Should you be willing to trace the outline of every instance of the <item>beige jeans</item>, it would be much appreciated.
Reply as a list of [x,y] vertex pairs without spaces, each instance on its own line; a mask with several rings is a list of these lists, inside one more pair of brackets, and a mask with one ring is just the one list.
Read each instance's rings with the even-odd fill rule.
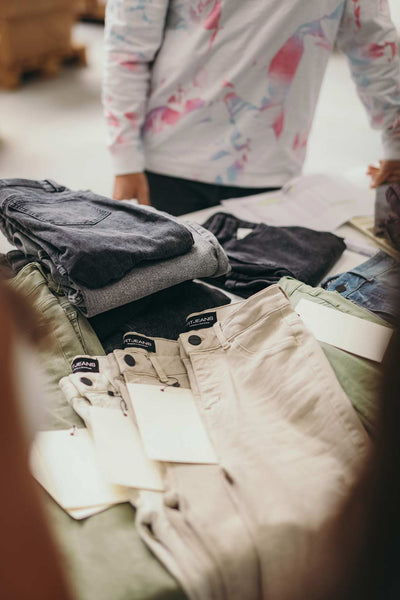
[[[155,492],[141,491],[139,496],[133,495],[133,502],[137,509],[136,524],[142,539],[178,580],[188,597],[198,600],[244,600],[257,600],[260,596],[258,560],[254,545],[243,521],[229,495],[221,468],[216,465],[190,465],[165,463],[164,473],[166,492],[162,494]],[[155,344],[156,353],[140,349],[116,350],[105,357],[96,357],[99,362],[99,373],[75,373],[61,380],[60,384],[66,397],[90,429],[90,405],[102,406],[120,410],[122,401],[130,405],[126,382],[189,386],[186,370],[180,356],[179,344],[174,341],[152,338]]]
[[369,440],[359,419],[339,384],[320,346],[291,307],[287,298],[278,286],[272,286],[244,301],[216,309],[217,322],[209,328],[181,335],[179,339],[182,356],[197,403],[225,475],[226,486],[254,541],[260,562],[262,583],[262,597],[269,600],[303,599],[309,597],[301,585],[309,569],[316,540],[327,528],[358,476],[369,449]]
[[[356,479],[369,449],[369,441],[358,417],[340,386],[319,344],[306,329],[279,287],[272,286],[244,301],[215,309],[216,322],[205,320],[211,327],[182,334],[178,342],[153,338],[153,351],[133,348],[117,351],[100,360],[99,389],[93,384],[86,393],[76,374],[65,379],[80,393],[93,402],[99,390],[106,403],[114,402],[106,389],[110,380],[122,398],[128,397],[124,382],[190,386],[219,460],[219,465],[189,465],[167,464],[165,470],[166,493],[162,494],[143,492],[137,502],[137,525],[142,538],[179,581],[190,598],[202,600],[216,599],[243,600],[262,598],[266,600],[303,600],[313,594],[305,583],[315,558],[316,541],[321,539]],[[72,403],[84,419],[82,407],[75,397]],[[72,398],[65,381],[62,388]]]

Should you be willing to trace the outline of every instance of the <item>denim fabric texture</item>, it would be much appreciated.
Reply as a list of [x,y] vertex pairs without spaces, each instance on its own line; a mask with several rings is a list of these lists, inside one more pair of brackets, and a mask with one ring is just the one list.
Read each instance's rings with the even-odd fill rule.
[[[213,283],[245,298],[278,281],[282,276],[291,276],[310,285],[317,285],[345,250],[344,240],[329,232],[321,232],[301,227],[277,227],[243,221],[229,214],[223,213],[215,213],[202,225],[214,234],[226,252],[231,266],[231,272],[226,276],[217,280]],[[238,229],[252,230],[244,237],[238,236]]]
[[398,323],[399,315],[400,281],[400,263],[383,251],[379,251],[368,260],[350,271],[326,278],[321,285],[324,289],[337,292],[343,297],[367,309],[389,323]]
[[111,352],[115,349],[123,347],[123,335],[128,332],[135,331],[147,336],[177,340],[180,333],[186,332],[186,317],[191,313],[202,311],[206,309],[228,304],[232,301],[222,291],[200,282],[188,281],[166,289],[136,301],[95,316],[89,320],[107,353]]
[[[78,309],[88,318],[140,299],[167,288],[193,279],[205,277],[218,277],[227,273],[230,268],[227,256],[213,234],[196,223],[185,223],[184,227],[193,241],[191,248],[184,254],[162,260],[156,260],[143,263],[132,269],[122,278],[107,285],[94,289],[82,284],[77,284],[68,277],[60,273],[45,251],[38,247],[31,238],[19,232],[14,233],[14,241],[18,241],[19,247],[23,246],[25,250],[13,250],[7,254],[8,259],[14,270],[18,271],[24,265],[37,260],[36,254],[47,275],[49,285],[54,285],[66,295],[70,303]],[[178,224],[176,220],[165,216],[172,222]]]
[[117,202],[88,191],[72,191],[65,187],[50,181],[35,181],[16,179],[0,180],[0,226],[10,242],[22,245],[22,251],[32,255],[32,247],[25,249],[21,240],[16,234],[20,233],[31,241],[37,250],[36,257],[40,260],[39,249],[46,254],[60,275],[85,286],[89,289],[101,287],[120,279],[135,267],[151,262],[167,259],[187,253],[193,246],[193,237],[187,227],[154,210],[125,202]]

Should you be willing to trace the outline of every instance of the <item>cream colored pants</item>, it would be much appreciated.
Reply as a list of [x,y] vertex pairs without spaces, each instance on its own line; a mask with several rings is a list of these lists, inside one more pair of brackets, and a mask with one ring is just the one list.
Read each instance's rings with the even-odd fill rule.
[[[306,329],[282,291],[275,285],[241,302],[215,309],[216,322],[209,327],[182,334],[178,342],[153,338],[155,352],[139,349],[117,350],[100,361],[100,378],[106,371],[122,397],[127,397],[125,382],[190,386],[219,460],[219,466],[167,464],[165,470],[166,493],[162,494],[143,492],[137,502],[137,524],[143,539],[178,579],[188,596],[195,599],[270,600],[303,600],[312,596],[307,577],[315,557],[316,540],[320,540],[356,480],[369,448],[369,441],[359,419],[343,391],[318,343]],[[79,395],[83,394],[82,382],[78,382]],[[72,382],[80,373],[65,378]]]

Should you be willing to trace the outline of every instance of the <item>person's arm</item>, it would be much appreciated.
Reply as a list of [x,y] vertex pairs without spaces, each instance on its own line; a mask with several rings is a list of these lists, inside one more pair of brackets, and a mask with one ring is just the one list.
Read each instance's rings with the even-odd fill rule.
[[113,197],[118,200],[135,197],[142,203],[149,203],[148,186],[144,172],[144,159],[141,141],[141,129],[144,123],[151,73],[151,64],[162,42],[166,16],[169,0],[153,0],[147,3],[140,0],[108,0],[106,12],[105,43],[105,65],[103,81],[103,106],[107,124],[109,146],[115,177]]
[[358,93],[367,111],[372,127],[382,129],[383,155],[378,167],[369,166],[367,173],[371,176],[373,186],[400,179],[400,61],[398,47],[398,37],[390,16],[387,0],[346,0],[342,20],[337,39],[338,47],[348,56],[352,77],[356,84]]

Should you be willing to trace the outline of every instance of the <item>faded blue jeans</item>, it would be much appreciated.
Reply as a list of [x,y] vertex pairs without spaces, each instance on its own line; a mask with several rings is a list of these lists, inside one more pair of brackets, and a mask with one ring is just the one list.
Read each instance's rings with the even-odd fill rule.
[[342,296],[371,311],[389,323],[398,323],[399,315],[400,281],[400,263],[382,251],[380,251],[368,260],[350,271],[326,278],[321,285],[325,290],[338,292]]

